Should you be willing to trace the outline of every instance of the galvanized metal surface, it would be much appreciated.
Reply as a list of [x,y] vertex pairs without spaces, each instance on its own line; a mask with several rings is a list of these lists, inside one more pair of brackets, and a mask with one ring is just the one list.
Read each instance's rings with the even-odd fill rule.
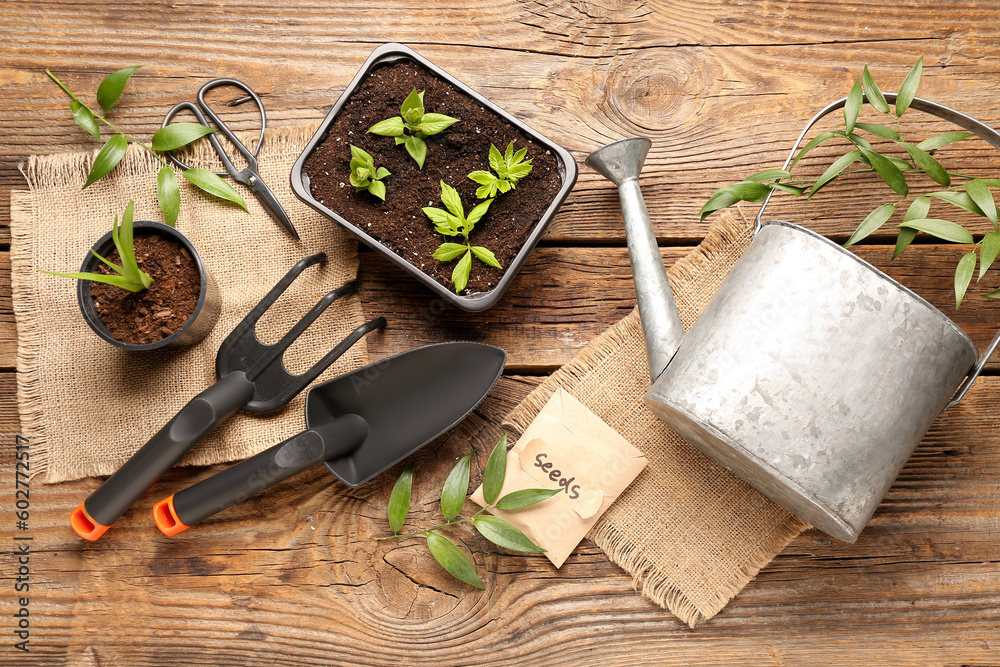
[[938,310],[847,251],[806,229],[784,223],[768,223],[763,227],[646,396],[647,405],[682,436],[800,518],[841,540],[855,541],[904,464],[978,358],[973,341]]
[[[691,331],[681,340],[680,323],[637,180],[650,142],[634,137],[609,144],[592,154],[586,162],[618,185],[653,385],[644,399],[651,409],[677,433],[792,513],[834,537],[854,542],[900,471],[937,416],[962,397],[1000,341],[999,332],[980,358],[970,338],[931,304],[863,260],[814,232],[789,223],[756,221],[754,239]],[[912,107],[949,119],[1000,148],[1000,134],[967,116],[925,100],[914,100]],[[825,108],[806,128],[845,103],[841,100]]]
[[651,144],[650,140],[643,138],[632,138],[610,143],[587,157],[586,164],[618,185],[627,237],[631,265],[633,269],[640,313],[643,326],[651,381],[656,379],[667,365],[684,336],[684,332],[649,218],[637,179]]

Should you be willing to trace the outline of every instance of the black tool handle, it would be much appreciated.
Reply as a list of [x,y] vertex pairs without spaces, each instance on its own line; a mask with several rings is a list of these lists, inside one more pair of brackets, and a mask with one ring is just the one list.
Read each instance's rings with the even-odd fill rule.
[[254,384],[241,372],[235,372],[227,375],[190,401],[115,473],[110,477],[79,506],[71,516],[71,526],[80,536],[95,541],[115,521],[166,471],[174,465],[210,430],[236,412],[254,396]]
[[322,426],[309,429],[192,486],[187,488],[156,504],[153,511],[154,521],[164,534],[171,536],[292,476],[326,460],[346,455],[360,447],[368,436],[368,424],[358,415],[346,415]]

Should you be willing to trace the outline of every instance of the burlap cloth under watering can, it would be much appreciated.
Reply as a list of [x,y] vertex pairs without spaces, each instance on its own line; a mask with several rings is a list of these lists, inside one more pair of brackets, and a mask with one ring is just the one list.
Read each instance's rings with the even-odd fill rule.
[[[593,341],[574,359],[536,388],[506,419],[509,428],[522,433],[560,386],[589,408],[648,457],[648,466],[587,534],[611,559],[632,575],[635,586],[646,596],[692,626],[717,614],[741,589],[797,535],[809,527],[699,452],[660,422],[641,400],[649,386],[648,363],[638,311],[634,311]],[[740,212],[721,212],[701,245],[667,271],[685,329],[691,327],[751,241],[753,222]]]
[[[303,242],[297,243],[270,218],[247,190],[237,185],[251,212],[205,196],[181,179],[182,201],[177,228],[191,238],[219,285],[223,302],[221,316],[212,333],[198,345],[183,351],[125,352],[99,339],[84,322],[77,306],[76,281],[40,273],[38,269],[77,271],[90,245],[111,228],[115,214],[121,215],[130,199],[135,199],[135,219],[161,219],[155,193],[158,162],[134,145],[114,173],[81,191],[95,153],[33,156],[22,168],[30,190],[11,193],[11,265],[14,309],[18,333],[18,405],[23,435],[31,440],[33,471],[48,483],[112,473],[189,400],[215,381],[215,355],[224,337],[297,261],[320,250],[328,254],[326,265],[307,269],[261,319],[256,330],[263,342],[273,343],[326,292],[353,280],[358,266],[356,242],[334,224],[299,201],[289,189],[289,169],[317,127],[311,124],[269,130],[259,156],[260,171],[298,230]],[[304,391],[285,408],[271,417],[240,413],[208,435],[180,463],[204,465],[246,458],[302,430]],[[301,373],[365,320],[357,295],[339,299],[285,354],[286,368]],[[363,339],[320,377],[325,379],[367,363],[367,348]],[[200,142],[190,153],[194,165],[211,166],[213,153],[208,142]],[[249,146],[257,139],[254,133],[241,137]]]

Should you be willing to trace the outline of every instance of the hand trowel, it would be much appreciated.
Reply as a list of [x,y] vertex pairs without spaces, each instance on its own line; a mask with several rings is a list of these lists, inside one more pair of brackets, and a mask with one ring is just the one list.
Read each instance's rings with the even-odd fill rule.
[[502,349],[479,343],[453,342],[427,345],[369,365],[315,386],[307,392],[305,414],[306,430],[270,448],[157,503],[153,510],[154,520],[163,533],[170,537],[209,517],[321,462],[342,482],[354,488],[366,482],[458,424],[486,397],[503,371],[506,355]]

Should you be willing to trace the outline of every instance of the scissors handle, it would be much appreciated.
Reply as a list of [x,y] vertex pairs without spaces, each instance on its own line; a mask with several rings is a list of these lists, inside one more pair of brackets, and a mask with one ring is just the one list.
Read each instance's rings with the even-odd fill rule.
[[[190,111],[201,125],[211,126],[208,119],[214,124],[218,132],[227,138],[248,163],[248,169],[241,171],[236,169],[215,134],[207,135],[227,172],[213,172],[219,176],[231,175],[237,182],[245,184],[250,176],[254,175],[259,180],[256,158],[261,148],[266,127],[266,115],[263,104],[258,95],[246,84],[238,80],[229,78],[219,78],[208,82],[202,86],[198,93],[198,104],[187,102],[178,103],[168,111],[161,126],[166,127],[180,111]],[[226,85],[237,87],[247,93],[255,102],[260,113],[261,127],[254,151],[250,151],[235,135],[210,106],[205,99],[206,92],[216,87]],[[167,157],[179,167],[186,170],[191,167],[168,152]]]

